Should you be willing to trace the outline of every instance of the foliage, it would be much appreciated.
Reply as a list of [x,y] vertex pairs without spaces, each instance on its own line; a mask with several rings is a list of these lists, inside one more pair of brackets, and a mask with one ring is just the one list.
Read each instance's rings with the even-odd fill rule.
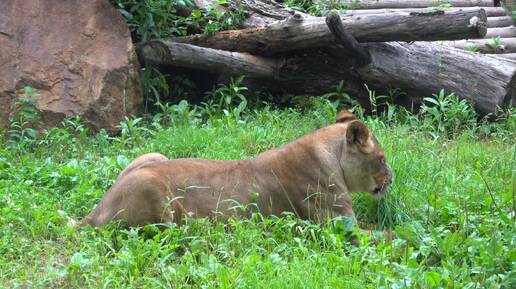
[[429,126],[435,132],[452,134],[456,134],[466,129],[472,129],[477,125],[476,118],[477,116],[473,107],[467,100],[461,99],[453,93],[446,95],[444,90],[440,90],[439,94],[433,94],[433,97],[424,98],[425,104],[423,104],[421,112],[425,120],[425,125]]
[[[235,217],[226,222],[190,219],[180,226],[159,227],[150,225],[140,229],[124,229],[112,224],[102,228],[76,230],[65,226],[69,216],[81,218],[95,205],[130,160],[146,152],[159,151],[171,158],[196,157],[219,159],[246,159],[266,150],[286,143],[321,126],[333,122],[340,104],[337,100],[346,93],[341,89],[320,98],[311,98],[311,103],[302,109],[279,109],[266,105],[250,110],[241,77],[213,91],[203,106],[193,106],[182,100],[179,104],[159,103],[160,112],[151,118],[129,118],[120,123],[121,134],[113,137],[103,131],[90,138],[80,118],[66,118],[61,126],[41,132],[41,138],[28,140],[32,150],[19,146],[0,147],[0,287],[91,288],[368,288],[515,288],[515,201],[512,180],[516,153],[514,142],[516,115],[513,110],[505,113],[497,123],[469,123],[470,113],[462,113],[468,106],[441,93],[428,100],[423,113],[413,114],[393,105],[372,115],[358,115],[374,133],[385,149],[388,162],[394,173],[394,182],[385,198],[378,201],[365,194],[354,194],[353,201],[357,217],[365,226],[378,229],[393,228],[398,236],[391,242],[372,243],[369,237],[360,233],[349,219],[339,218],[318,224],[300,219],[291,214],[266,217],[254,212],[249,219]],[[357,233],[362,241],[357,247],[349,244],[349,236]],[[459,111],[459,123],[450,117],[450,112]],[[445,130],[427,127],[429,120]]]
[[39,119],[39,111],[37,107],[38,100],[34,98],[39,94],[34,92],[33,87],[25,86],[23,95],[19,95],[12,113],[9,119],[9,129],[7,133],[7,144],[10,146],[19,146],[20,148],[27,149],[31,142],[35,140],[37,136],[37,131],[35,127]]
[[[183,36],[193,32],[198,32],[209,33],[217,31],[230,29],[238,27],[244,18],[243,10],[241,8],[233,9],[228,8],[226,12],[219,11],[214,6],[206,10],[193,9],[189,16],[184,16],[178,15],[178,9],[190,9],[193,0],[110,0],[124,17],[133,35],[135,42],[145,42],[152,39],[163,38],[174,36]],[[216,1],[221,5],[226,5],[227,1]]]
[[218,119],[223,115],[227,116],[232,115],[237,119],[240,119],[242,112],[247,108],[247,100],[243,93],[247,90],[248,87],[242,86],[243,76],[236,78],[231,78],[228,85],[219,85],[219,87],[208,94],[207,98],[210,99],[205,104],[205,112],[211,121]]
[[145,112],[149,112],[149,104],[158,103],[160,102],[160,98],[165,97],[169,95],[169,87],[166,76],[153,66],[149,65],[143,69],[142,78],[142,83],[144,91],[145,107]]
[[[196,28],[193,30],[201,31],[204,33],[211,33],[219,31],[234,29],[238,28],[241,24],[245,18],[245,14],[243,9],[240,5],[238,8],[234,9],[229,8],[224,12],[212,7],[206,11],[196,9],[192,11],[191,17],[192,25]],[[219,5],[226,5],[228,1],[222,0],[218,0]]]
[[508,1],[504,0],[501,1],[502,6],[506,9],[508,15],[509,15],[516,19],[516,3],[513,1],[508,3]]
[[335,0],[284,0],[283,2],[285,6],[289,7],[294,9],[303,11],[315,16],[323,16],[327,15],[330,11],[335,10],[339,10],[354,9],[359,0],[348,1],[347,3],[343,3],[343,1]]
[[486,43],[485,45],[491,49],[492,49],[494,53],[500,53],[504,51],[505,49],[505,47],[501,40],[500,36],[495,36],[497,37],[492,37],[491,42],[492,43]]
[[465,47],[466,49],[467,50],[471,52],[476,52],[478,51],[478,47],[474,44],[470,43],[467,43]]

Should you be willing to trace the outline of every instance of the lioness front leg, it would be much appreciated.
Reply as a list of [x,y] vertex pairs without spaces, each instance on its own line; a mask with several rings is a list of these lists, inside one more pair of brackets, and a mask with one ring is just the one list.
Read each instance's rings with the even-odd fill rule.
[[[358,228],[361,232],[368,235],[372,238],[375,243],[378,241],[378,235],[374,233],[378,231],[368,229],[363,227],[361,223],[357,219],[354,210],[353,210],[351,197],[347,194],[342,194],[344,195],[340,196],[341,200],[338,205],[333,205],[332,215],[333,217],[344,216],[352,218],[354,222]],[[391,231],[382,231],[383,236],[385,240],[392,240],[393,236]],[[351,240],[352,243],[356,245],[358,244],[358,240],[355,236]]]

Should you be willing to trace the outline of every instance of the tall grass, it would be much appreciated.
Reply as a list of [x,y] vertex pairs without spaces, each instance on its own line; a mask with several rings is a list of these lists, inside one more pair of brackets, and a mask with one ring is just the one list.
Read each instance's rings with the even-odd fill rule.
[[[266,105],[251,109],[245,102],[245,92],[237,78],[229,87],[218,87],[204,106],[193,106],[184,101],[174,105],[159,102],[160,112],[152,117],[130,118],[120,124],[121,135],[111,137],[102,131],[90,138],[80,118],[66,119],[61,126],[41,132],[38,140],[31,137],[16,139],[16,145],[0,146],[0,287],[11,288],[26,287],[97,288],[466,288],[515,288],[515,195],[515,150],[514,138],[516,114],[509,110],[497,124],[467,117],[457,125],[457,120],[436,114],[470,106],[452,98],[442,98],[452,102],[438,108],[433,97],[419,114],[412,114],[394,105],[369,117],[358,107],[353,108],[382,143],[395,176],[393,185],[385,198],[379,201],[360,193],[353,196],[358,219],[370,228],[394,228],[397,237],[392,241],[375,244],[362,234],[359,246],[351,245],[348,237],[351,229],[329,220],[320,224],[298,219],[291,214],[268,217],[255,213],[250,219],[234,218],[224,223],[199,219],[161,229],[151,226],[129,229],[120,228],[112,224],[102,228],[75,230],[65,225],[69,216],[80,218],[87,214],[113,182],[117,175],[130,160],[143,153],[157,151],[171,158],[194,157],[221,159],[239,159],[248,158],[333,122],[340,102],[315,97],[303,108],[279,109]],[[11,140],[9,134],[0,134],[1,143]]]

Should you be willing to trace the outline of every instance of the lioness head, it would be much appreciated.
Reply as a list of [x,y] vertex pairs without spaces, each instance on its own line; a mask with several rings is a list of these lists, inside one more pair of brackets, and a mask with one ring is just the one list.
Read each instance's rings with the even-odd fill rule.
[[346,133],[341,156],[340,161],[346,183],[350,192],[369,192],[376,197],[380,197],[392,180],[392,173],[385,160],[384,151],[378,141],[368,129],[364,123],[356,119],[354,115],[346,111],[341,111],[337,117],[337,122],[347,124]]

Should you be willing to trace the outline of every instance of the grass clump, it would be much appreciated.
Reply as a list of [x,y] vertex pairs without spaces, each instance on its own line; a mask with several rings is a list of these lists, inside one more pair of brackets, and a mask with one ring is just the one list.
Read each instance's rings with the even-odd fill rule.
[[[391,242],[374,245],[363,235],[361,245],[353,246],[348,242],[349,229],[346,223],[339,225],[335,220],[320,224],[298,219],[291,214],[267,217],[256,213],[249,219],[233,218],[225,223],[199,219],[161,229],[153,226],[136,229],[122,229],[113,224],[101,228],[77,230],[65,226],[68,216],[82,218],[96,204],[130,160],[144,153],[158,151],[171,158],[194,157],[221,159],[243,159],[288,142],[333,121],[340,102],[323,98],[313,98],[306,107],[280,109],[265,105],[251,107],[245,100],[245,91],[237,79],[229,86],[218,87],[204,106],[193,106],[184,101],[174,105],[159,103],[160,112],[152,117],[126,119],[120,125],[121,135],[111,137],[103,131],[90,138],[80,118],[64,119],[62,126],[43,131],[40,138],[23,140],[31,146],[0,146],[0,288],[25,288],[140,288],[144,287],[183,288],[515,288],[515,260],[514,168],[516,151],[514,141],[516,115],[510,110],[499,123],[479,122],[471,113],[458,123],[446,113],[464,106],[459,100],[441,107],[430,101],[420,114],[412,114],[394,105],[368,116],[357,106],[354,111],[371,129],[382,144],[395,177],[387,197],[377,202],[365,194],[354,194],[354,206],[358,219],[368,226],[380,229],[393,228],[398,236]],[[4,143],[11,137],[0,133],[0,141]],[[440,107],[438,117],[432,107]]]

